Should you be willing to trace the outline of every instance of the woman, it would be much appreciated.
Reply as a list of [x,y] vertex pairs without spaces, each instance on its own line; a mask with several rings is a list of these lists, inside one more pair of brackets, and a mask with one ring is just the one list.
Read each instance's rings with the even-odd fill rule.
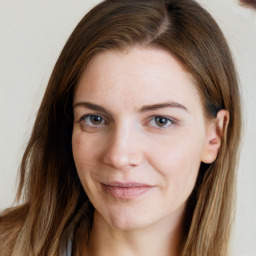
[[227,255],[233,209],[236,165],[241,123],[239,92],[235,70],[227,44],[218,26],[208,13],[193,0],[107,0],[95,7],[82,19],[68,40],[55,66],[37,116],[32,134],[21,163],[20,182],[17,199],[23,198],[23,204],[2,213],[0,221],[0,255],[158,255]]

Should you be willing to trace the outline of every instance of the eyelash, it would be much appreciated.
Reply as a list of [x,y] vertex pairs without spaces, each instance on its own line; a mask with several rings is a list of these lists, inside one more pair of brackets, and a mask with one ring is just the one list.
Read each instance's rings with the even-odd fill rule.
[[[88,127],[91,129],[96,129],[109,124],[109,123],[107,120],[107,119],[100,115],[96,114],[88,114],[81,117],[78,122],[81,123],[82,126]],[[155,128],[163,130],[169,128],[169,127],[177,124],[177,122],[175,119],[165,116],[157,115],[153,115],[148,118],[147,122],[144,123],[145,126],[149,124],[153,121],[155,120],[155,125],[150,125]],[[165,119],[169,125],[165,126],[166,125],[160,126],[156,124],[156,119],[158,118]],[[103,123],[97,124],[93,124],[92,123],[90,120],[91,119],[88,119],[93,117],[99,117],[102,119]],[[88,120],[87,121],[91,123],[91,124],[85,123],[87,118]]]
[[[155,125],[151,125],[151,126],[156,128],[159,129],[167,129],[171,126],[175,125],[177,123],[176,120],[175,120],[172,118],[165,116],[157,115],[153,115],[155,116],[152,116],[148,119],[150,120],[145,123],[147,126],[150,122],[154,121],[155,123]],[[161,119],[165,119],[167,121],[168,125],[160,126],[156,124],[157,120],[157,118]]]
[[[104,125],[108,124],[109,123],[105,120],[107,119],[101,116],[102,115],[94,114],[88,114],[83,116],[79,119],[79,123],[82,123],[80,124],[86,127],[88,127],[92,129],[96,129]],[[100,117],[104,122],[103,124],[95,125],[91,123],[91,124],[86,123],[86,119],[88,119],[92,117]],[[88,120],[88,121],[92,122],[89,120]]]

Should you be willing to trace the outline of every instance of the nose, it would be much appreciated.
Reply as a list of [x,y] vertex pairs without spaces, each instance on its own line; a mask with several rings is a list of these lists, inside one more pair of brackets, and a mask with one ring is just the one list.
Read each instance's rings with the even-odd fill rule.
[[117,169],[122,170],[127,170],[139,165],[143,159],[143,153],[141,145],[141,139],[136,132],[132,129],[130,129],[128,125],[125,125],[121,128],[115,128],[112,132],[109,138],[109,144],[105,152],[103,159],[104,163],[112,166]]

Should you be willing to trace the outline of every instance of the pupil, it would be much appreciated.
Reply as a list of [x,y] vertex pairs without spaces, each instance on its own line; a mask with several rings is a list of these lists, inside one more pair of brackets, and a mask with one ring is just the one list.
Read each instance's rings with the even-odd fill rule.
[[90,121],[94,124],[100,124],[102,122],[102,118],[99,116],[91,116]]
[[166,124],[167,120],[167,119],[162,117],[158,117],[157,116],[156,121],[159,126],[162,126]]

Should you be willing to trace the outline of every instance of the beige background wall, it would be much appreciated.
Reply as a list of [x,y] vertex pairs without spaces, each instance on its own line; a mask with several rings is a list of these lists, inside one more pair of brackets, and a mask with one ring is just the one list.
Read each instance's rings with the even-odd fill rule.
[[[25,144],[29,136],[36,113],[51,71],[61,49],[72,30],[86,11],[100,1],[94,0],[11,0],[0,0],[0,127],[0,210],[11,205],[15,195],[16,177],[19,163],[21,159]],[[223,30],[231,46],[240,76],[243,97],[244,129],[243,148],[241,154],[241,161],[238,174],[238,192],[237,215],[232,245],[232,256],[256,256],[256,160],[256,152],[255,148],[256,142],[256,116],[255,112],[256,94],[256,12],[239,6],[236,0],[198,0],[214,16]]]

